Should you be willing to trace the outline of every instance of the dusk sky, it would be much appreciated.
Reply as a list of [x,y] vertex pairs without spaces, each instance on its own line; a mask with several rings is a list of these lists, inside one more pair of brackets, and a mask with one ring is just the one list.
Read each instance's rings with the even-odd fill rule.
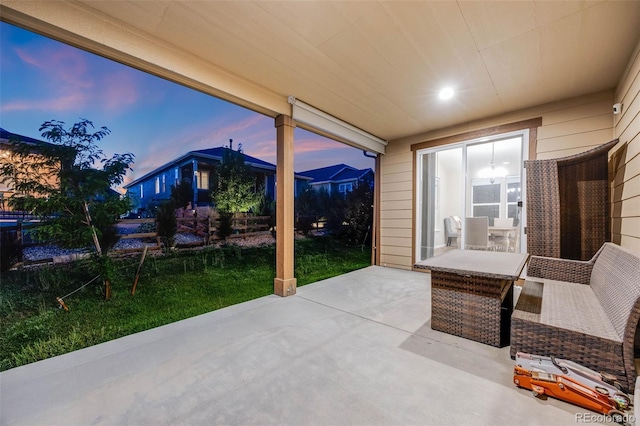
[[[227,145],[229,139],[234,139],[234,149],[241,142],[245,153],[276,164],[276,133],[273,119],[210,96],[8,24],[0,21],[0,127],[10,132],[42,140],[38,127],[47,120],[63,120],[68,128],[82,118],[92,121],[96,127],[107,126],[112,132],[98,144],[108,157],[115,153],[132,152],[135,156],[134,171],[127,174],[125,184],[163,164],[189,151]],[[374,168],[373,160],[364,156],[362,151],[300,129],[295,130],[295,168],[296,172],[342,163],[358,168]]]

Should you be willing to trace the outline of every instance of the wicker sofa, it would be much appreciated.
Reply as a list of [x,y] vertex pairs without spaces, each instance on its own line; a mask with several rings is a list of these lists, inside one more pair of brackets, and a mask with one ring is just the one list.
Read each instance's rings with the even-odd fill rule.
[[634,393],[636,374],[634,359],[634,341],[640,315],[640,259],[637,254],[612,243],[605,243],[590,261],[581,261],[533,256],[530,260],[526,280],[511,318],[511,343],[510,354],[513,359],[518,351],[568,359],[595,370],[615,375],[624,389],[629,392]]

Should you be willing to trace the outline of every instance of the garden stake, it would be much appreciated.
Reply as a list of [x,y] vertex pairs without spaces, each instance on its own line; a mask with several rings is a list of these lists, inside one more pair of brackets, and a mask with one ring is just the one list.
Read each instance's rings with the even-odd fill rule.
[[136,273],[131,291],[131,296],[135,295],[136,288],[139,278],[142,266],[144,262],[146,255],[148,247],[148,246],[149,245],[145,244],[140,262]]
[[58,297],[56,299],[62,308],[67,312],[69,312],[69,309],[64,302],[62,298]]
[[64,302],[63,299],[68,297],[90,284],[96,280],[101,276],[99,275],[98,275],[88,282],[84,284],[75,290],[62,297],[57,297],[56,299],[62,308],[67,312],[69,312],[69,309]]
[[111,296],[111,284],[109,280],[107,279],[104,280],[105,292],[105,300],[109,300]]

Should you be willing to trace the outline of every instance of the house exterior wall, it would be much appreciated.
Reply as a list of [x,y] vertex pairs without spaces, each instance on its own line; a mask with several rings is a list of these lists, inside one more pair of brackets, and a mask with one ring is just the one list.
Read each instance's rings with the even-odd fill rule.
[[614,136],[620,139],[620,143],[614,148],[610,168],[613,174],[612,195],[612,241],[640,253],[640,44],[639,42],[631,58],[626,72],[623,76],[615,92],[615,102],[623,104],[622,113],[614,116]]
[[[15,194],[13,182],[11,180],[4,182],[0,182],[0,210],[5,211],[12,211],[13,209],[10,205],[9,201]],[[10,147],[0,143],[0,155],[3,161],[16,162],[20,161],[14,155]],[[59,184],[56,171],[57,170],[53,169],[54,175],[45,178],[43,183],[46,183],[53,186],[58,186]],[[25,164],[33,164],[36,160],[41,162],[42,156],[36,153],[32,153],[29,157],[25,159]],[[51,170],[41,170],[40,177],[51,174]]]
[[445,137],[505,124],[542,117],[542,125],[537,130],[536,158],[556,158],[579,153],[611,140],[614,136],[612,105],[614,97],[613,91],[605,91],[508,113],[495,117],[481,120],[392,141],[388,144],[386,154],[381,157],[380,196],[380,265],[405,269],[411,269],[413,262],[413,220],[415,212],[414,199],[414,156],[410,145]]

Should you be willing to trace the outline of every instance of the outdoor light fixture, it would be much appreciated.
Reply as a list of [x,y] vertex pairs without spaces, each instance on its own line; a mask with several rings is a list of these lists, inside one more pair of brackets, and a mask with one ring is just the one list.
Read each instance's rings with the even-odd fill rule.
[[292,117],[296,122],[301,123],[355,145],[359,148],[375,153],[384,154],[388,142],[343,121],[297,99],[293,96],[288,96],[288,103],[292,105]]
[[446,87],[442,89],[441,89],[439,93],[439,98],[442,100],[447,100],[453,97],[454,93],[454,91],[452,87]]
[[495,181],[497,179],[506,177],[507,173],[506,169],[502,167],[495,167],[494,157],[495,151],[495,143],[492,142],[492,151],[491,160],[489,166],[480,170],[478,177],[488,179],[492,185]]

